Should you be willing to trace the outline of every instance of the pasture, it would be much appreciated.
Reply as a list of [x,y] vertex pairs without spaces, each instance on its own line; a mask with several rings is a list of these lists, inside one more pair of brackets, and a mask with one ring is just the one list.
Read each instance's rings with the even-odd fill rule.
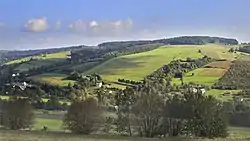
[[31,58],[39,60],[54,59],[68,58],[67,57],[67,55],[71,52],[65,51],[67,52],[61,52],[49,54],[44,55],[46,56],[41,55],[37,56],[32,56],[19,59],[10,61],[6,63],[8,65],[13,64],[17,64],[22,62],[26,62],[30,60]]
[[72,80],[68,80],[66,79],[68,75],[57,73],[44,73],[44,74],[33,76],[29,78],[35,81],[44,82],[45,82],[52,85],[63,86],[68,86],[69,83],[73,84],[76,82]]
[[225,69],[229,69],[232,63],[230,62],[232,61],[216,61],[211,63],[210,63],[206,65],[205,64],[205,68],[218,68]]
[[[188,83],[191,82],[199,84],[203,84],[208,86],[212,86],[226,71],[226,69],[216,68],[200,68],[193,70],[186,74],[185,75],[183,78],[184,83]],[[181,83],[180,79],[174,78],[172,82],[173,83],[178,85],[182,84]],[[192,75],[193,74],[195,75]]]
[[16,60],[11,61],[6,63],[8,65],[15,64],[19,64],[16,69],[17,70],[21,72],[26,71],[28,71],[30,69],[39,67],[44,66],[48,66],[53,64],[56,63],[65,61],[69,52],[58,52],[60,53],[48,54],[45,56],[42,55],[38,56],[28,57]]
[[120,57],[114,58],[103,63],[85,72],[85,74],[91,73],[95,72],[99,74],[106,80],[113,82],[117,81],[118,78],[121,78],[135,80],[140,80],[142,79],[165,64],[169,64],[172,60],[177,59],[186,59],[187,57],[196,58],[202,57],[202,54],[198,53],[198,49],[194,46],[190,46],[186,45],[187,46],[165,46],[151,51],[135,54],[122,56]]
[[35,121],[34,128],[33,126],[34,130],[40,131],[38,130],[40,130],[44,127],[42,126],[46,126],[48,127],[48,131],[63,131],[63,127],[62,125],[63,123],[61,119],[45,118],[36,118]]
[[202,55],[203,54],[216,59],[226,59],[231,61],[237,59],[235,58],[239,56],[242,54],[238,53],[231,53],[227,51],[233,46],[226,46],[215,44],[208,44],[206,45],[201,45],[197,47],[201,50]]
[[[205,94],[210,95],[211,95],[223,101],[233,100],[232,99],[234,94],[235,94],[241,91],[242,90],[224,90],[216,89],[212,89],[206,92],[208,93]],[[226,93],[232,93],[230,94],[222,95]]]
[[[231,61],[234,60],[235,53],[229,53],[228,50],[231,46],[226,46],[211,44],[206,45],[176,45],[166,46],[147,52],[123,56],[111,59],[85,72],[87,74],[95,72],[99,74],[106,80],[112,82],[116,82],[120,78],[140,81],[142,79],[148,75],[162,66],[162,65],[170,63],[172,60],[177,59],[196,58],[202,57],[204,55],[218,59],[227,59],[230,61],[223,62],[223,66],[229,66]],[[196,76],[189,79],[187,76],[186,81],[195,81],[199,82],[200,77],[204,77],[202,81],[207,84],[211,84],[220,77],[225,71],[221,69],[216,69],[212,70],[214,74],[209,75],[208,70],[204,70],[195,70],[197,74]],[[198,53],[200,49],[201,53]],[[222,64],[217,64],[218,66]],[[217,65],[213,64],[211,65]]]

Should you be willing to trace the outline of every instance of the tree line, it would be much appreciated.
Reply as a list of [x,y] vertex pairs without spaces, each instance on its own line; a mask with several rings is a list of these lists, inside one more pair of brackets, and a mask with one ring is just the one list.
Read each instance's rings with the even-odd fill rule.
[[107,42],[97,45],[100,47],[104,47],[108,46],[109,47],[113,46],[130,47],[128,46],[142,45],[156,43],[168,45],[180,45],[184,44],[195,45],[201,45],[209,43],[215,43],[227,45],[237,45],[238,43],[238,41],[236,39],[228,38],[215,37],[205,36],[181,36],[179,37],[169,38],[153,40],[129,41],[108,42]]

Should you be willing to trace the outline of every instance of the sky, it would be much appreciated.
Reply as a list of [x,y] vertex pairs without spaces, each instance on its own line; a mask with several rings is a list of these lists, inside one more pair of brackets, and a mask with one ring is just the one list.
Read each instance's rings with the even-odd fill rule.
[[153,39],[178,36],[195,35],[221,36],[226,37],[235,38],[242,42],[246,42],[250,41],[250,18],[248,15],[250,12],[249,6],[250,0],[0,0],[0,50],[11,49],[33,49],[59,47],[84,44],[85,45],[96,45],[102,42],[108,41],[127,40],[136,40]]

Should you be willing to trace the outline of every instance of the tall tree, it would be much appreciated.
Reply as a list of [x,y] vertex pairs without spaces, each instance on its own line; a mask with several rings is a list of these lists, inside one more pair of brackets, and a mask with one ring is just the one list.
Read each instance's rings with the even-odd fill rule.
[[215,98],[211,96],[206,96],[199,92],[196,93],[188,92],[184,94],[184,105],[186,113],[187,123],[187,127],[190,132],[194,135],[200,137],[211,137],[209,138],[218,137],[225,137],[228,135],[227,132],[227,120],[225,111],[223,106],[222,103]]
[[133,114],[134,114],[137,125],[139,128],[139,132],[147,137],[153,137],[157,135],[158,134],[157,132],[160,125],[162,119],[163,107],[164,103],[162,98],[156,94],[154,93],[143,93],[141,96],[132,108]]
[[68,110],[65,116],[64,123],[65,128],[73,132],[73,133],[82,134],[89,134],[97,130],[98,128],[98,122],[99,124],[102,118],[102,111],[97,102],[94,98],[88,98],[84,100],[77,100],[73,101]]

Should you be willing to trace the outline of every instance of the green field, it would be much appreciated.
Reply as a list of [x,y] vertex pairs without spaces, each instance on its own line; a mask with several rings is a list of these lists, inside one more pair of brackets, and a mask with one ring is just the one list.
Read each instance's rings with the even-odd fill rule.
[[206,45],[201,45],[197,47],[201,50],[202,55],[203,54],[216,59],[222,59],[233,60],[238,56],[242,54],[238,53],[229,53],[228,50],[232,47],[234,46],[226,46],[215,44],[208,44]]
[[86,74],[95,72],[101,75],[104,79],[112,82],[117,81],[118,78],[122,78],[134,80],[140,80],[151,73],[165,64],[171,63],[170,62],[174,59],[184,59],[188,57],[195,58],[203,57],[202,56],[202,54],[198,53],[198,48],[194,46],[190,46],[187,45],[183,46],[165,46],[151,51],[135,54],[118,57],[110,60],[101,64],[86,72],[85,71]]
[[[135,80],[140,80],[154,71],[161,67],[162,65],[170,63],[174,59],[184,59],[188,57],[194,58],[198,58],[204,55],[215,58],[220,59],[234,59],[235,54],[227,52],[230,46],[226,46],[211,44],[206,45],[176,45],[166,46],[147,52],[123,56],[116,58],[112,59],[97,66],[85,72],[85,74],[91,73],[95,72],[99,74],[106,80],[112,82],[116,82],[118,78],[128,79]],[[204,77],[204,83],[208,83],[211,84],[211,82],[218,79],[218,77],[207,77],[206,82]],[[191,79],[199,79],[199,75]],[[201,53],[197,52],[201,49]],[[190,81],[187,77],[186,81]],[[198,71],[200,70],[195,70]]]
[[[223,75],[226,70],[225,69],[217,68],[198,68],[186,74],[185,75],[183,79],[184,83],[188,83],[191,82],[199,84],[203,84],[206,85],[211,86]],[[181,83],[180,79],[175,78],[172,83],[174,83],[178,85],[182,84]],[[192,73],[194,74],[193,76],[191,75]]]
[[62,124],[62,120],[58,119],[51,119],[41,118],[37,118],[35,119],[34,130],[40,130],[44,127],[42,126],[46,126],[48,127],[48,131],[63,131]]
[[[47,55],[43,57],[44,56],[38,56],[28,57],[16,60],[11,61],[6,63],[6,64],[10,65],[11,64],[21,64],[15,69],[22,72],[23,71],[27,71],[32,68],[36,68],[38,67],[51,65],[55,63],[65,61],[69,52],[67,51],[64,52],[55,53],[51,54],[47,54]],[[29,61],[32,58],[35,60]]]
[[65,79],[68,75],[57,73],[44,73],[44,74],[33,76],[30,78],[36,81],[43,82],[45,82],[52,85],[64,86],[68,86],[69,83],[73,84],[76,82],[72,80],[65,80]]
[[53,59],[58,59],[67,58],[67,55],[70,53],[67,51],[63,52],[60,52],[56,53],[48,54],[45,56],[40,55],[42,56],[35,56],[27,57],[11,61],[10,61],[6,63],[7,65],[19,63],[29,61],[31,58],[40,60]]

